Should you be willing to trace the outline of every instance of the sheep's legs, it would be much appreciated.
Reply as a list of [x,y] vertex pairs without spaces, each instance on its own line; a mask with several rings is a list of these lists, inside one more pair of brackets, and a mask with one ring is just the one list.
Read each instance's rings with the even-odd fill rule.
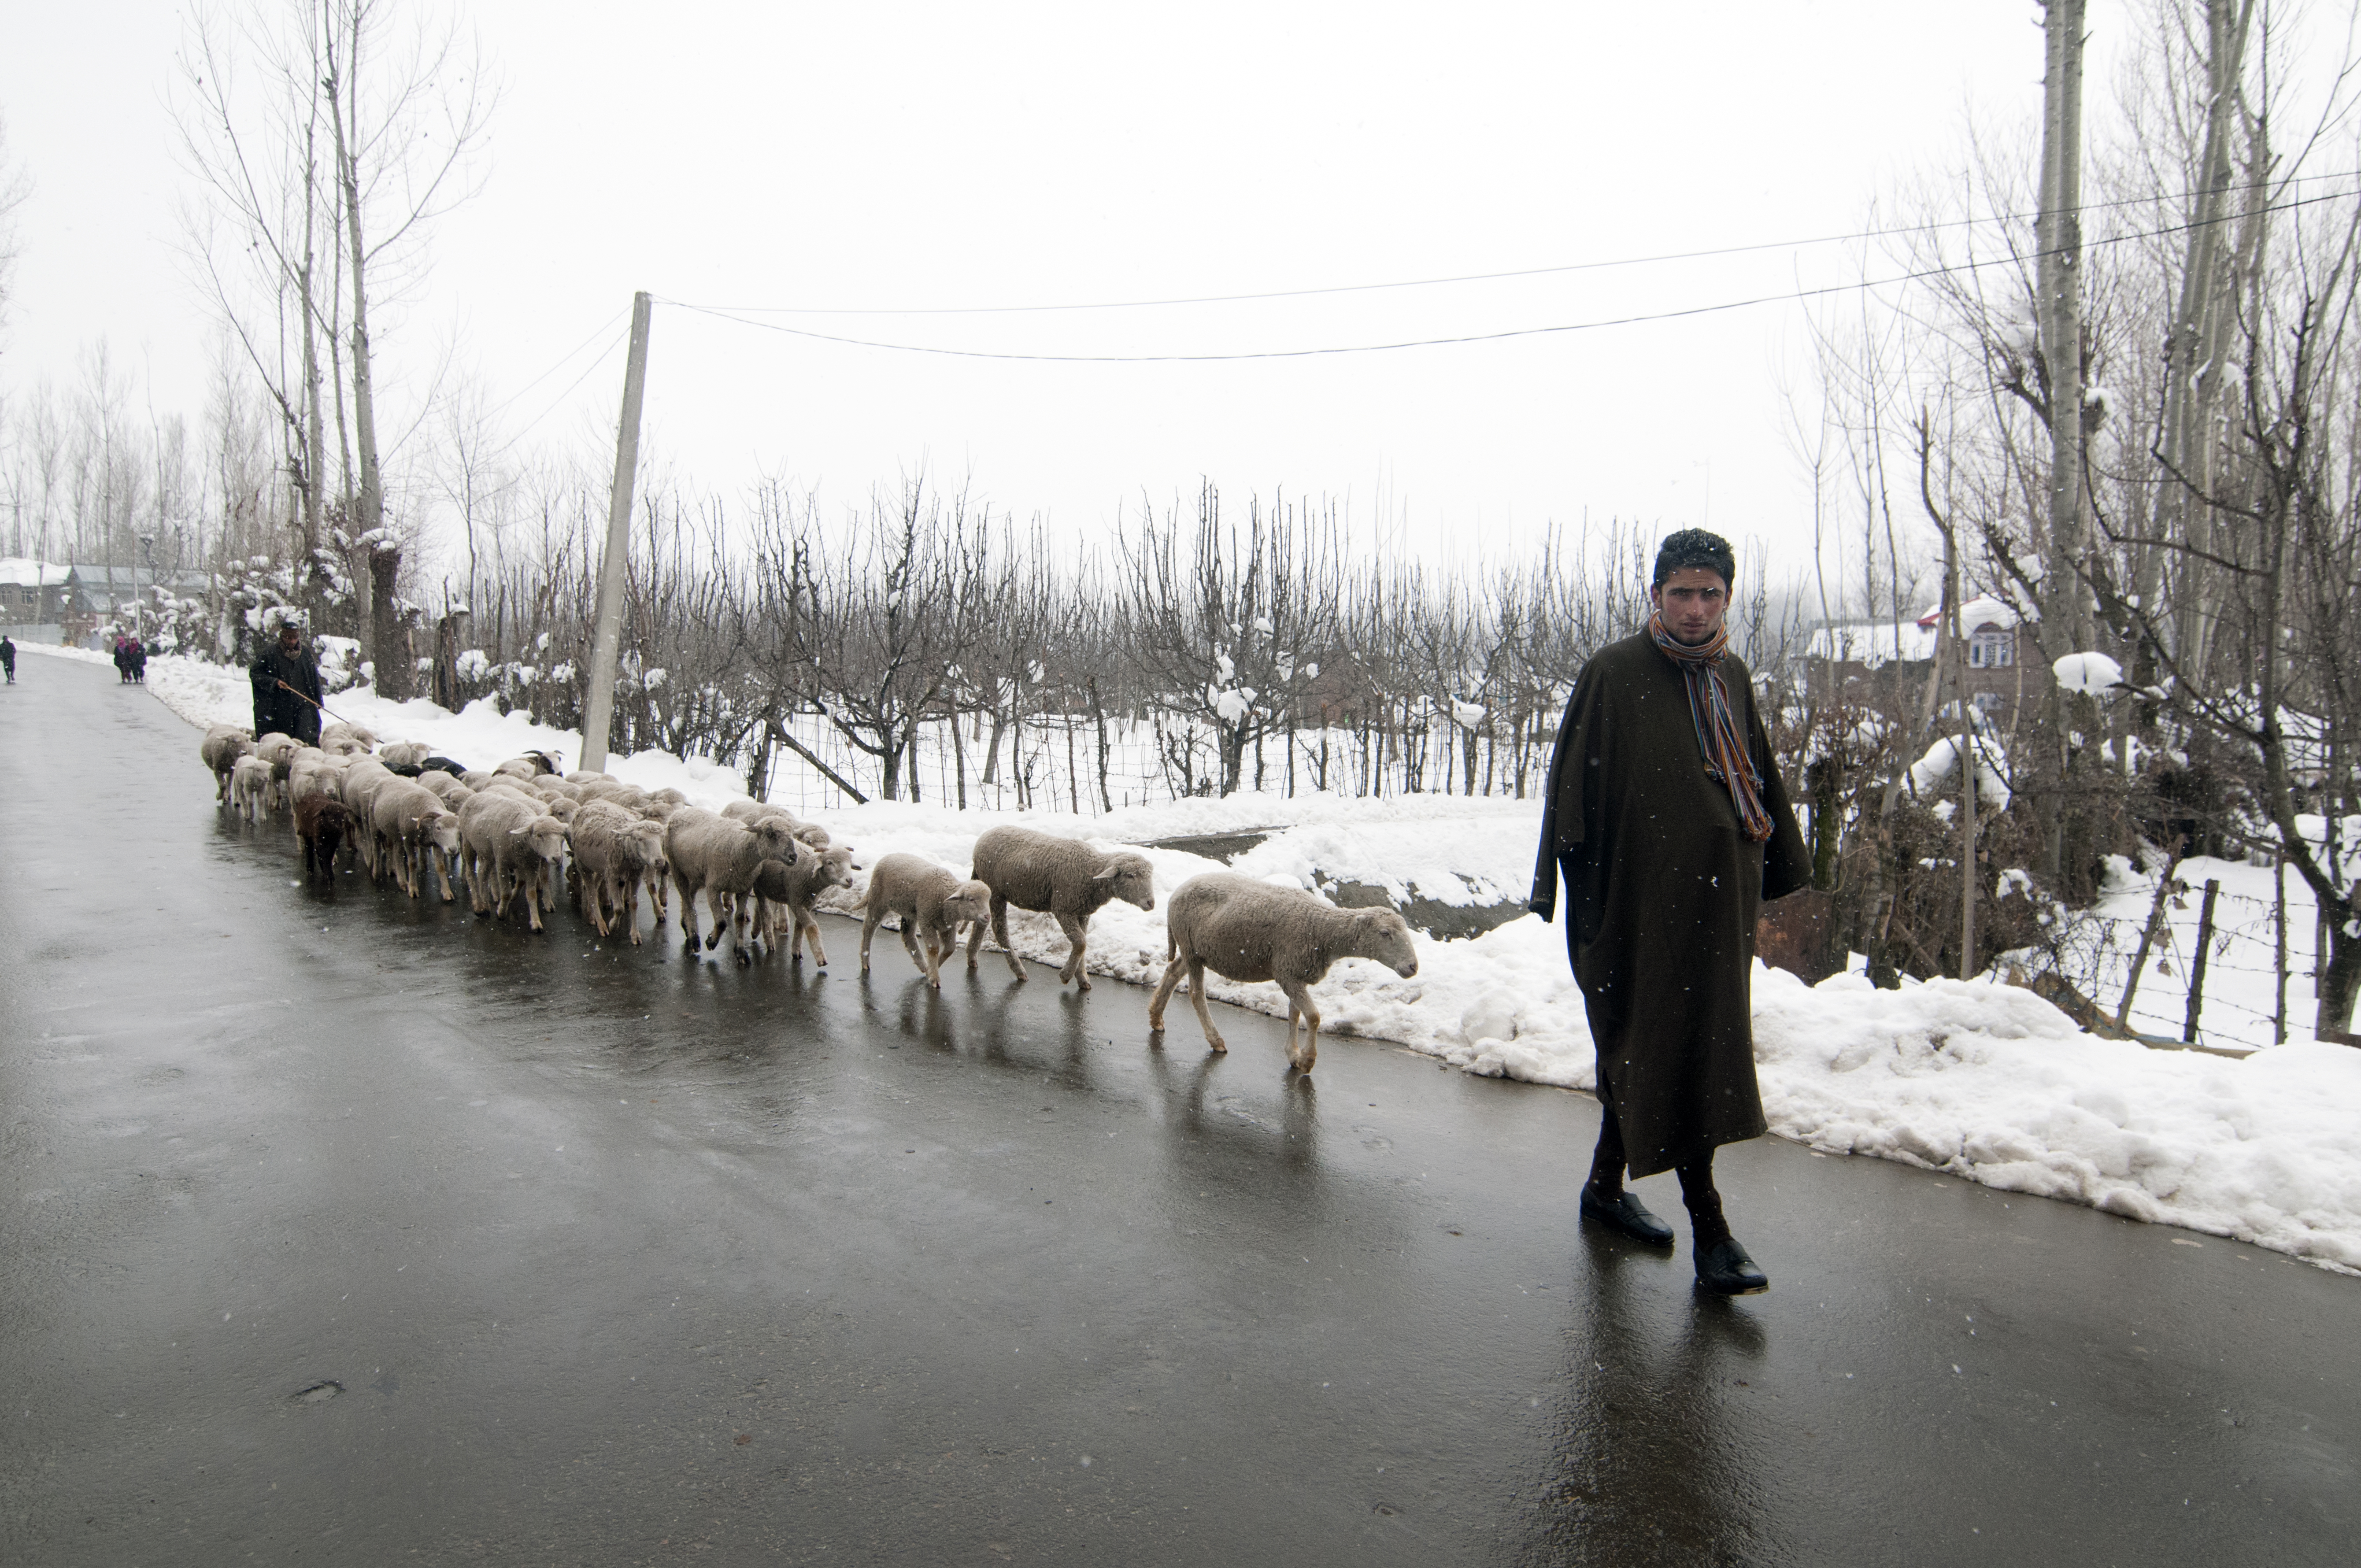
[[870,972],[871,965],[870,957],[873,938],[883,918],[883,911],[875,909],[865,910],[860,945],[861,970],[864,975]]
[[829,961],[821,942],[821,931],[816,920],[808,912],[790,909],[790,916],[796,924],[798,937],[807,937],[815,962],[815,968],[826,968]]
[[[921,963],[930,986],[940,991],[940,966],[959,946],[955,928],[940,930],[929,929],[923,934]],[[906,943],[909,940],[906,926]]]
[[1151,1033],[1160,1035],[1164,1028],[1164,1015],[1167,1004],[1185,968],[1184,961],[1176,957],[1168,959],[1168,966],[1153,995],[1148,1010],[1148,1018]]
[[[1288,1052],[1291,1066],[1300,1072],[1310,1072],[1316,1062],[1317,1040],[1321,1018],[1312,1001],[1307,987],[1300,981],[1283,982],[1282,987],[1290,998]],[[1307,1032],[1303,1047],[1299,1054],[1295,1045],[1295,1021],[1299,1012],[1303,1018]]]
[[1022,962],[1015,953],[1006,932],[1006,913],[1009,901],[995,891],[990,902],[990,916],[993,936],[1003,949],[1012,972],[1017,980],[1023,981],[1028,978]]
[[1071,945],[1070,956],[1060,975],[1061,984],[1070,981],[1077,982],[1078,991],[1086,992],[1092,988],[1084,965],[1087,928],[1082,921],[1061,915],[1056,916]]
[[1214,1052],[1226,1053],[1226,1044],[1214,1026],[1209,1014],[1205,994],[1205,965],[1202,959],[1191,954],[1187,958],[1189,988],[1191,1001],[1211,1047]]
[[577,904],[602,939],[609,935],[610,926],[605,905],[606,880],[603,876],[577,874]]

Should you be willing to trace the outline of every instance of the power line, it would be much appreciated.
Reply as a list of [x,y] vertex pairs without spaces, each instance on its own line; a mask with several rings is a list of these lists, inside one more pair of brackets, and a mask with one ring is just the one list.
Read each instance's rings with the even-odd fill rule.
[[[902,316],[1045,313],[1176,307],[1290,299],[1496,281],[1724,257],[1944,231],[2038,218],[2038,213],[2017,212],[1784,240],[1447,277],[1212,295],[1143,300],[990,306],[840,308],[724,304],[698,308],[746,315]],[[2361,178],[2361,170],[2254,183],[2232,189],[2248,191]],[[2158,205],[2174,198],[2158,195],[2082,206],[2085,213]]]
[[[1075,355],[982,350],[865,339],[754,320],[728,309],[658,297],[662,303],[748,326],[816,341],[897,352],[1004,361],[1093,364],[1141,363],[1207,363],[1320,357],[1484,343],[1678,320],[1905,284],[1979,269],[1995,262],[1971,261],[1893,276],[1613,318],[1382,343],[1209,354]],[[2191,222],[2086,242],[2085,249],[2189,232],[2202,225]],[[2357,192],[2347,191],[2279,203],[2263,210],[2278,212],[2351,198]],[[2027,260],[2048,253],[2025,252]]]
[[609,333],[629,310],[628,306],[608,318],[587,337],[539,375],[524,384],[489,411],[488,417],[497,415],[520,400],[533,388],[555,373],[601,336]]
[[604,348],[589,364],[560,394],[511,437],[507,444],[511,447],[564,403],[581,384],[604,365],[629,334],[627,328],[611,337]]

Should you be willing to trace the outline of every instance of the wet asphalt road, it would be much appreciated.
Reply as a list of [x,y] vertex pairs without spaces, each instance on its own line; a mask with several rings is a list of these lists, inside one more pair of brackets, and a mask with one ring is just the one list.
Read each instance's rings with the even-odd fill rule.
[[[2352,1563],[2361,1552],[2361,1284],[2250,1248],[1763,1139],[1724,1155],[1730,1209],[1775,1289],[1736,1304],[1695,1299],[1686,1263],[1578,1234],[1571,1202],[1597,1123],[1587,1097],[1465,1077],[1388,1046],[1333,1039],[1311,1080],[1284,1074],[1278,1023],[1225,1011],[1231,1055],[1209,1058],[1188,1019],[1151,1049],[1140,991],[1103,981],[1087,1000],[989,969],[929,995],[889,938],[864,983],[853,926],[829,921],[830,971],[684,961],[674,945],[599,948],[568,911],[541,938],[349,880],[331,894],[302,889],[284,823],[249,831],[215,812],[192,730],[104,670],[28,655],[0,701],[0,1562],[14,1565],[334,1562],[1994,1563]],[[1669,1216],[1679,1209],[1668,1177],[1641,1189]]]

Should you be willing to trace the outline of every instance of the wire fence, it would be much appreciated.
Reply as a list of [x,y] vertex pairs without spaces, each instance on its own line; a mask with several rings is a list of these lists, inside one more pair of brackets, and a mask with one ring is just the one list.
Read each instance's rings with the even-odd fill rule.
[[[2278,910],[2274,898],[2224,888],[2217,893],[2201,1003],[2198,1044],[2260,1047],[2278,1043],[2280,1023]],[[2185,1030],[2202,884],[2183,875],[2184,890],[2172,894],[2125,1023],[2136,1033],[2180,1039]],[[2061,972],[2111,1018],[2131,979],[2131,966],[2148,920],[2145,910],[2136,915],[2092,911],[2078,915],[2056,943]],[[2289,1039],[2308,1036],[2315,1004],[2316,910],[2309,887],[2283,868],[2286,892],[2285,1035]],[[2257,981],[2267,988],[2272,1005],[2257,1006]]]

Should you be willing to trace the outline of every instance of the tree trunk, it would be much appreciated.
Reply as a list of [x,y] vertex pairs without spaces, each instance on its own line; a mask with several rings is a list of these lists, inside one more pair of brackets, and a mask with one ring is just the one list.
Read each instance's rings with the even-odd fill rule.
[[375,691],[379,696],[403,701],[414,694],[414,674],[406,630],[396,590],[403,555],[400,546],[382,543],[369,550],[368,556],[371,590],[371,655],[375,664]]
[[2356,880],[2344,919],[2332,915],[2324,923],[2327,944],[2325,957],[2315,961],[2317,1007],[2314,1026],[2316,1035],[2351,1034],[2356,993],[2361,992],[2361,936],[2354,933],[2360,921],[2350,910],[2361,906],[2361,880]]
[[[2190,485],[2202,483],[2199,454],[2210,440],[2211,413],[2224,375],[2219,354],[2228,319],[2235,313],[2235,269],[2224,271],[2221,240],[2232,180],[2231,133],[2254,0],[2207,0],[2209,105],[2204,143],[2180,298],[2168,342],[2164,414],[2158,435],[2166,470],[2160,478],[2158,535],[2203,547],[2211,531],[2207,499],[2191,493]],[[2187,659],[2183,678],[2202,679],[2202,652],[2211,630],[2205,565],[2194,555],[2183,555],[2182,582],[2174,607],[2176,652]],[[2142,607],[2154,616],[2160,585],[2160,561],[2141,577]]]
[[[2083,581],[2082,476],[2082,394],[2081,357],[2081,115],[2084,0],[2046,0],[2045,104],[2037,288],[2041,348],[2048,373],[2048,414],[2052,444],[2038,634],[2047,663],[2075,651],[2084,641],[2089,591]],[[2051,679],[2043,684],[2040,732],[2033,751],[2033,806],[2038,819],[2043,878],[2053,888],[2059,885],[2066,860],[2064,824],[2067,714],[2063,695]]]
[[[347,39],[351,49],[340,76],[333,65],[327,83],[342,197],[343,225],[348,244],[353,313],[350,335],[351,374],[358,475],[353,522],[358,536],[369,543],[375,570],[376,534],[384,523],[384,498],[375,425],[372,360],[368,323],[367,249],[365,245],[357,148],[348,136],[345,117],[348,109],[357,121],[357,96],[358,27]],[[381,683],[386,662],[380,650],[379,659]]]

